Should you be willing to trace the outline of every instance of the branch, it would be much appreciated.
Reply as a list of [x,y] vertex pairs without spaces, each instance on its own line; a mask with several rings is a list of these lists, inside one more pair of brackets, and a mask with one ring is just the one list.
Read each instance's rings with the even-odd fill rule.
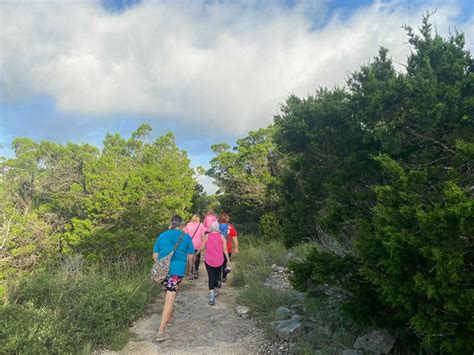
[[6,223],[6,231],[2,225],[3,238],[2,245],[1,243],[0,250],[2,250],[3,249],[7,240],[9,236],[11,224],[13,217],[11,217],[8,221],[5,214],[3,214],[4,222],[3,222],[5,226]]
[[422,134],[415,131],[415,129],[410,127],[407,131],[417,138],[425,141],[429,141],[441,147],[447,152],[448,152],[453,155],[455,155],[456,153],[457,152],[442,142],[436,139]]

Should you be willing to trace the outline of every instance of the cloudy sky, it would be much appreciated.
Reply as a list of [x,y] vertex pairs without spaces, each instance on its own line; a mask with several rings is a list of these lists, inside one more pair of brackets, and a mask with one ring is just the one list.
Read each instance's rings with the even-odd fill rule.
[[[425,11],[436,11],[432,21],[443,36],[456,29],[465,32],[468,48],[474,49],[474,21],[473,6],[470,0],[437,1],[401,0],[386,1],[352,0],[319,0],[309,1],[245,0],[221,1],[187,0],[0,0],[0,145],[0,155],[11,156],[11,140],[19,135],[41,140],[85,142],[100,146],[106,132],[118,132],[127,137],[142,122],[151,124],[155,137],[170,130],[176,134],[178,146],[187,150],[193,165],[207,165],[211,156],[210,145],[217,142],[233,142],[250,130],[266,126],[279,111],[279,106],[289,94],[306,95],[320,86],[344,85],[346,75],[375,56],[380,45],[387,47],[400,71],[410,50],[402,25],[407,24],[417,28]],[[208,190],[212,191],[209,180],[202,180]]]

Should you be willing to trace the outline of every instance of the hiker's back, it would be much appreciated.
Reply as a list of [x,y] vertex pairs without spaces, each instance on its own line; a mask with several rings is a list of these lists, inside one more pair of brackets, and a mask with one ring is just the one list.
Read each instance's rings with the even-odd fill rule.
[[205,258],[205,262],[209,265],[215,267],[219,267],[223,264],[224,260],[223,249],[223,243],[221,234],[218,232],[212,232],[208,234],[208,238],[206,244]]

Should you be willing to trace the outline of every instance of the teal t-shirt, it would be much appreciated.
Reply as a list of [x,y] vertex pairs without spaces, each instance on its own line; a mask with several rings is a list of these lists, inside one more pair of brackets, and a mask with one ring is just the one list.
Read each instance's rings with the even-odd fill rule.
[[[187,256],[189,254],[194,254],[194,247],[191,238],[188,234],[184,234],[181,242],[171,260],[169,275],[185,276]],[[183,231],[176,229],[170,229],[160,234],[156,240],[152,251],[159,254],[159,259],[167,256],[172,251],[180,236]]]

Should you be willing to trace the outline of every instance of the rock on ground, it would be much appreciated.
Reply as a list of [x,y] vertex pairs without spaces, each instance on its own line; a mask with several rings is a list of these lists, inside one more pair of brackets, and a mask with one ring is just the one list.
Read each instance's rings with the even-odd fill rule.
[[396,340],[392,335],[385,331],[377,330],[357,338],[354,344],[354,349],[362,349],[365,351],[369,351],[376,354],[387,354],[391,351],[395,344]]

